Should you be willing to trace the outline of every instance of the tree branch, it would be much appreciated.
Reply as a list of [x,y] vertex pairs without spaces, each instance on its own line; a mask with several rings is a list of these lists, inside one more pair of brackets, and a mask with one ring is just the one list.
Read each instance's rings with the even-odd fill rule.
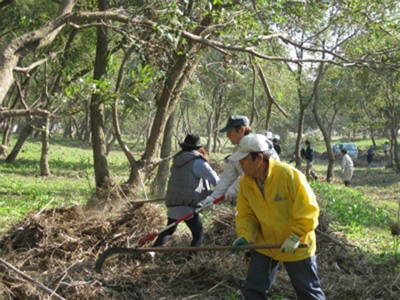
[[[279,109],[286,118],[288,118],[288,114],[286,112],[274,99],[270,89],[267,81],[261,67],[259,63],[257,61],[256,66],[260,77],[263,83],[264,87],[266,91],[269,102],[269,111],[273,103],[278,109]],[[270,121],[269,120],[269,116],[267,116],[267,122]],[[266,125],[268,128],[268,123]]]
[[48,295],[49,293],[51,298],[62,300],[65,300],[65,298],[64,298],[59,295],[54,291],[48,288],[41,283],[38,282],[34,280],[30,277],[13,266],[9,264],[5,261],[1,259],[0,258],[0,263],[1,263],[8,268],[12,270],[29,282],[32,283],[48,293]]
[[15,66],[13,70],[16,72],[18,72],[25,73],[28,77],[28,73],[33,69],[39,66],[40,65],[45,63],[50,60],[55,58],[56,57],[58,53],[51,52],[53,53],[48,54],[48,56],[36,62],[35,62],[29,66],[24,68],[16,67]]
[[29,116],[38,116],[43,117],[51,115],[51,112],[41,109],[37,108],[33,109],[13,109],[9,110],[9,109],[0,108],[0,119],[8,118],[12,117]]

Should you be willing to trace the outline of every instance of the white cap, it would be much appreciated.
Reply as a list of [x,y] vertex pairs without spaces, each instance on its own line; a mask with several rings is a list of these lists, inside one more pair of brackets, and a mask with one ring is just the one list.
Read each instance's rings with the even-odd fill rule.
[[241,139],[237,151],[232,154],[229,158],[229,160],[234,161],[238,161],[246,157],[251,152],[263,152],[270,149],[266,141],[266,139],[264,135],[256,134],[249,134]]

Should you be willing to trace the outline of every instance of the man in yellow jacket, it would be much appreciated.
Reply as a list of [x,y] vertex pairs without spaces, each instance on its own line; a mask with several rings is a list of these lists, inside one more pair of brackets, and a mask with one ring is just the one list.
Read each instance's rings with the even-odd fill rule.
[[[281,249],[265,249],[253,250],[251,254],[251,260],[246,278],[246,284],[244,295],[247,300],[266,299],[268,290],[271,286],[280,262],[284,264],[296,293],[299,299],[325,299],[317,272],[317,266],[315,254],[316,248],[316,242],[315,229],[318,224],[319,208],[315,196],[304,175],[290,165],[278,162],[270,158],[269,148],[263,136],[255,134],[243,137],[239,144],[238,151],[231,155],[230,160],[239,161],[244,173],[240,184],[237,202],[236,231],[238,237],[232,246],[232,250],[236,251],[238,246],[245,245],[255,237],[255,244],[282,244]],[[308,248],[298,248],[300,243],[308,243]]]

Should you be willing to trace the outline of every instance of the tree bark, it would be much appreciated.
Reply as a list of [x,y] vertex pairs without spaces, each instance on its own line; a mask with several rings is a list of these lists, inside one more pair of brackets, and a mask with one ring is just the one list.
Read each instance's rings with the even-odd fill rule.
[[[167,73],[162,92],[157,102],[157,109],[146,148],[141,160],[137,162],[135,167],[131,171],[127,184],[134,188],[138,186],[143,178],[146,178],[149,173],[153,171],[155,166],[154,161],[158,161],[160,154],[160,146],[167,121],[174,110],[179,99],[192,74],[196,68],[203,53],[200,51],[203,45],[190,42],[188,45],[189,50],[186,55],[180,55],[174,54],[175,62]],[[213,16],[207,15],[201,23],[201,26],[197,27],[195,34],[200,35],[202,31],[206,30],[213,20]],[[141,172],[146,173],[141,177]]]
[[[163,162],[158,166],[158,170],[157,175],[154,182],[155,192],[154,194],[156,198],[164,197],[166,193],[166,186],[169,174],[170,165],[170,161],[168,160]],[[170,156],[172,147],[172,141],[174,124],[174,120],[175,112],[173,112],[170,116],[166,124],[161,151],[161,158],[165,158]]]
[[318,89],[319,83],[322,79],[324,68],[323,63],[321,63],[319,73],[314,83],[314,100],[313,107],[312,111],[315,119],[323,135],[327,151],[328,157],[328,165],[326,179],[327,182],[331,182],[333,177],[334,163],[335,162],[334,155],[330,142],[331,138],[327,129],[325,128],[318,112],[319,94]]
[[[14,82],[13,72],[18,63],[20,58],[30,51],[40,49],[49,45],[50,45],[61,29],[63,28],[64,24],[58,26],[54,29],[54,24],[48,23],[44,27],[32,32],[27,33],[13,40],[4,47],[0,49],[0,106],[9,89]],[[71,12],[76,3],[76,0],[65,0],[59,9],[58,16]]]
[[[100,93],[93,93],[92,96],[90,106],[90,117],[92,132],[92,142],[94,165],[95,175],[95,179],[97,191],[106,185],[109,181],[109,173],[107,157],[107,147],[105,138],[103,118],[104,114],[104,105],[102,101]],[[107,37],[107,31],[106,27],[97,27],[97,39],[96,56],[94,74],[94,80],[100,80],[103,74],[105,74],[107,62],[107,48],[108,44]],[[99,0],[99,9],[103,12],[106,8],[107,0]],[[90,207],[91,204],[87,203]]]
[[296,141],[296,157],[295,161],[296,163],[295,167],[300,170],[301,164],[302,164],[301,149],[301,143],[304,125],[304,121],[305,109],[306,109],[302,103],[300,105],[299,115],[298,126]]
[[213,135],[213,152],[215,153],[220,151],[221,149],[221,142],[218,136],[219,131],[222,124],[220,123],[224,120],[220,120],[222,119],[222,113],[224,110],[225,106],[224,99],[223,95],[221,95],[216,99],[217,101],[215,107],[214,106],[215,114],[214,128]]
[[9,118],[9,119],[5,121],[5,126],[3,134],[2,145],[8,147],[12,140],[12,134],[13,118]]
[[40,172],[41,176],[48,176],[50,175],[50,171],[48,161],[49,143],[49,118],[47,117],[43,120],[42,141],[42,149],[40,163]]
[[[20,134],[16,144],[14,146],[13,150],[10,152],[5,161],[7,163],[11,163],[15,160],[25,141],[32,133],[33,131],[33,126],[29,123],[27,123],[22,130]],[[36,119],[33,123],[37,126],[40,123]]]
[[[396,109],[394,108],[392,113],[391,124],[392,125],[391,132],[392,134],[391,139],[391,143],[393,146],[393,156],[395,164],[395,171],[400,174],[400,160],[399,156],[400,156],[398,144],[397,134],[398,128],[399,120]],[[394,99],[393,101],[393,106],[395,107],[394,103],[395,101]]]
[[215,86],[214,90],[211,103],[211,107],[209,108],[208,109],[209,105],[206,101],[204,104],[204,109],[206,114],[207,122],[207,142],[205,146],[204,147],[205,151],[210,154],[212,150],[213,151],[215,152],[215,142],[214,138],[217,124],[215,124],[217,110],[216,112],[216,105],[219,101],[217,100],[224,96],[222,96],[221,83],[219,83]]

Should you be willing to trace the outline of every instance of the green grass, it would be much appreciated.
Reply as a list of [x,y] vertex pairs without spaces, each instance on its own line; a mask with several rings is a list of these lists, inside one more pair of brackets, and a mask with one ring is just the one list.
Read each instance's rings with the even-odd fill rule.
[[[92,150],[90,145],[81,141],[58,139],[52,139],[50,143],[49,158],[49,166],[51,175],[47,177],[41,177],[39,164],[41,149],[41,141],[32,139],[26,141],[21,151],[13,163],[5,163],[3,158],[0,162],[0,200],[0,231],[4,231],[23,218],[25,214],[33,210],[39,210],[45,207],[56,207],[61,206],[84,205],[94,191],[95,184],[94,177]],[[124,182],[129,174],[129,165],[122,151],[112,151],[107,159],[113,179],[117,182]],[[8,148],[13,149],[13,145]]]
[[369,198],[363,193],[356,189],[348,188],[343,185],[335,185],[324,182],[314,182],[310,184],[316,194],[326,218],[330,219],[330,225],[334,231],[340,231],[346,235],[348,239],[368,253],[373,261],[384,261],[391,255],[396,254],[400,256],[397,239],[390,234],[389,224],[391,220],[396,220],[399,208],[398,203],[391,201],[390,206],[380,203]]
[[390,219],[390,213],[384,208],[378,208],[373,204],[371,200],[366,198],[365,195],[356,190],[347,188],[343,186],[337,186],[328,184],[324,182],[312,182],[311,184],[314,191],[320,194],[320,198],[324,208],[333,216],[335,220],[343,226],[348,226],[357,227],[361,226],[366,227],[372,227],[385,228],[388,226]]
[[[369,147],[373,144],[371,139],[370,138],[364,139],[361,137],[351,138],[347,138],[343,137],[339,139],[335,139],[331,140],[331,146],[338,143],[353,143],[357,146],[359,150],[363,151],[367,151]],[[376,137],[375,140],[376,146],[375,153],[384,155],[383,147],[384,143],[390,141],[386,138],[380,137]],[[323,140],[312,141],[312,145],[314,149],[314,150],[321,153],[326,152],[326,148],[325,144]]]

